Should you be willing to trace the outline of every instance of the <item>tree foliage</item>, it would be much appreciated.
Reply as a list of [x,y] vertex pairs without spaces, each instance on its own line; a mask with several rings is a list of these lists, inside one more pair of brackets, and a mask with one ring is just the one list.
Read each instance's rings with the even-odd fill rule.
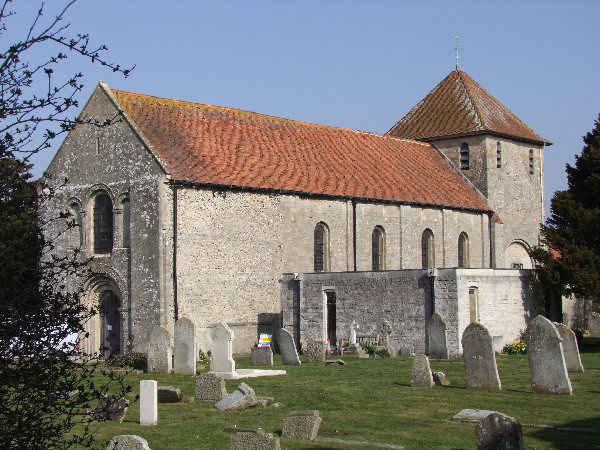
[[600,299],[600,116],[595,122],[595,128],[583,137],[584,147],[580,155],[576,156],[575,166],[567,165],[566,169],[568,182],[568,189],[564,191],[557,191],[551,201],[551,216],[541,231],[549,249],[537,248],[531,253],[539,264],[538,273],[547,290],[551,290],[558,294],[574,295],[593,300],[597,305]]
[[[63,236],[43,236],[37,212],[39,203],[55,193],[44,181],[32,181],[30,156],[50,147],[57,138],[82,122],[93,123],[81,118],[70,117],[78,107],[77,94],[83,89],[81,72],[67,77],[56,76],[60,63],[69,57],[80,57],[84,62],[98,63],[126,76],[131,71],[104,59],[105,46],[91,47],[89,35],[69,33],[69,24],[64,23],[65,15],[75,1],[70,1],[47,21],[43,4],[32,16],[31,26],[22,32],[22,37],[0,53],[0,448],[67,448],[74,445],[89,446],[93,440],[93,422],[99,417],[88,414],[99,398],[110,391],[123,395],[127,390],[122,377],[110,373],[98,379],[97,355],[87,355],[78,350],[76,337],[85,335],[84,325],[97,311],[84,305],[78,292],[68,292],[62,282],[67,274],[85,275],[86,265],[77,254],[55,255],[54,242]],[[15,15],[10,0],[5,0],[0,7],[0,34],[5,40]],[[54,220],[62,220],[70,228],[78,225],[66,213],[57,211]]]

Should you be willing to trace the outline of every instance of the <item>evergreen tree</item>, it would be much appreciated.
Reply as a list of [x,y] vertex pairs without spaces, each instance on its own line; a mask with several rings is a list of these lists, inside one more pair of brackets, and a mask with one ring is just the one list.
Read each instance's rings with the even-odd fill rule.
[[590,299],[597,305],[600,301],[600,115],[592,131],[587,133],[583,139],[585,145],[580,155],[576,156],[575,166],[567,165],[568,190],[557,191],[551,201],[551,216],[541,230],[549,250],[537,248],[531,254],[538,263],[538,274],[546,290],[558,295],[573,294],[582,298]]

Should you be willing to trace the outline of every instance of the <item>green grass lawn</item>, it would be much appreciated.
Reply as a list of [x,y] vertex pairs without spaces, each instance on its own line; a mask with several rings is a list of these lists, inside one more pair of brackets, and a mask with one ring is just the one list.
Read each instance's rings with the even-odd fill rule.
[[[452,386],[427,388],[410,388],[411,358],[383,359],[368,359],[344,358],[346,365],[309,364],[302,358],[302,366],[282,366],[280,356],[275,355],[274,369],[285,369],[288,375],[225,381],[229,393],[243,381],[253,388],[258,396],[269,396],[281,403],[280,407],[257,407],[235,412],[220,412],[210,403],[159,404],[157,427],[139,426],[139,402],[132,403],[123,423],[107,422],[99,425],[97,440],[106,441],[117,434],[136,434],[145,438],[153,450],[170,448],[185,449],[228,449],[230,434],[222,430],[231,423],[243,428],[261,428],[280,437],[283,418],[292,410],[317,409],[323,420],[319,433],[319,437],[402,445],[409,449],[460,448],[475,448],[474,424],[451,421],[452,416],[464,408],[496,410],[514,417],[523,424],[538,424],[575,428],[600,429],[600,338],[586,338],[581,356],[586,373],[570,375],[574,393],[570,396],[533,394],[530,388],[527,355],[498,355],[497,360],[502,386],[501,393],[466,389],[463,360],[431,360],[432,370],[445,372]],[[527,427],[523,427],[526,448],[555,449],[591,448],[600,444],[600,435],[570,433]],[[180,388],[185,395],[193,396],[195,391],[194,376],[142,374],[128,376],[133,388],[132,399],[139,391],[139,380],[155,378],[160,386],[170,385]],[[294,440],[281,438],[281,447],[285,449],[338,448],[359,448],[363,447]],[[236,368],[249,368],[249,358],[236,358]]]

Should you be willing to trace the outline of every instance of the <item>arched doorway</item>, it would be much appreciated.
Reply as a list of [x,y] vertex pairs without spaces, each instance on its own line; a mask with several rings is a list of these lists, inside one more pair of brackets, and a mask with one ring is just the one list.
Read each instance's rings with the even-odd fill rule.
[[106,352],[106,356],[113,354],[121,354],[121,315],[119,311],[120,303],[120,299],[114,291],[110,290],[105,290],[100,294],[99,299],[100,329],[100,338],[102,349]]

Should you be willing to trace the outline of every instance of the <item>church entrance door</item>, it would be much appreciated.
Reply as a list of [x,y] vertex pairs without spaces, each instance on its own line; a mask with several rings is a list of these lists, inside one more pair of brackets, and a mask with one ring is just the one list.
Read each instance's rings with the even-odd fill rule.
[[336,339],[336,293],[331,291],[326,291],[327,305],[327,339],[329,340],[332,347],[336,345],[337,340]]
[[120,301],[117,295],[111,290],[107,290],[102,293],[100,297],[101,338],[101,344],[107,356],[111,354],[119,354],[121,351],[120,347],[121,339],[121,316],[119,311]]

